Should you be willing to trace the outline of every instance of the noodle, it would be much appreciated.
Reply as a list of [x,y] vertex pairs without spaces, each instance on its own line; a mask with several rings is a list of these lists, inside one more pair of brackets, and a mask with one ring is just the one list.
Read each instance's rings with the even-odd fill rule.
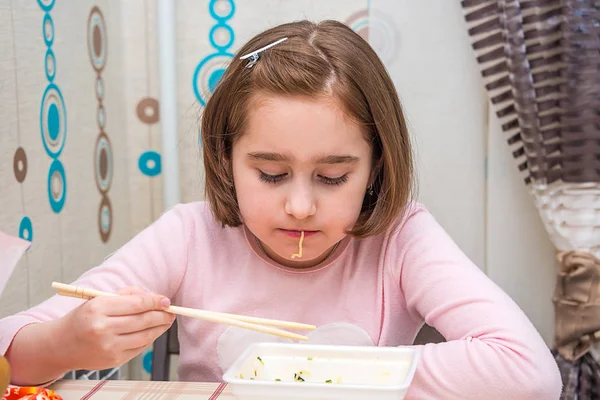
[[301,234],[299,244],[299,252],[295,254],[292,254],[291,258],[293,259],[296,258],[301,258],[302,256],[302,248],[304,236],[304,231],[301,231]]

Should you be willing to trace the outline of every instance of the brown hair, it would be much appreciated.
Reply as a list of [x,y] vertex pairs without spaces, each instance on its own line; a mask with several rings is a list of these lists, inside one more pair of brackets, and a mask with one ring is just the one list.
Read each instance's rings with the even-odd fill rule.
[[[411,146],[400,102],[393,83],[380,59],[366,41],[344,24],[334,21],[324,21],[318,24],[307,21],[282,24],[260,33],[243,46],[235,56],[207,103],[202,116],[201,131],[206,179],[206,195],[215,216],[223,225],[238,226],[241,222],[230,163],[232,145],[245,129],[247,111],[253,95],[258,93],[289,96],[333,96],[352,120],[364,128],[367,138],[372,145],[376,171],[372,183],[373,195],[366,193],[359,219],[350,234],[361,237],[383,233],[404,211],[413,193],[414,178]],[[247,68],[248,60],[239,60],[240,56],[259,49],[284,37],[289,39],[260,53],[260,58],[251,68]]]

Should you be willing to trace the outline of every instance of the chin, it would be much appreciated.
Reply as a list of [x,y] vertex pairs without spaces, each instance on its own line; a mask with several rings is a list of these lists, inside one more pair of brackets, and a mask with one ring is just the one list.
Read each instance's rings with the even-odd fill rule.
[[291,251],[282,254],[277,252],[278,256],[293,262],[300,262],[298,263],[314,260],[320,257],[325,251],[317,252],[310,251],[310,252],[303,251],[302,257],[300,258],[297,257],[292,259],[292,255],[298,253],[298,249],[297,247]]

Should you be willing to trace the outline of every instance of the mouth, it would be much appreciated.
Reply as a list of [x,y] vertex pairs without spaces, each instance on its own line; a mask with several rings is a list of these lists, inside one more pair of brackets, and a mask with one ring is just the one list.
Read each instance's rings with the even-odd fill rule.
[[317,230],[303,230],[305,231],[300,230],[296,230],[280,229],[281,232],[291,237],[298,238],[300,237],[302,232],[304,232],[304,236],[307,237],[312,236],[320,232]]

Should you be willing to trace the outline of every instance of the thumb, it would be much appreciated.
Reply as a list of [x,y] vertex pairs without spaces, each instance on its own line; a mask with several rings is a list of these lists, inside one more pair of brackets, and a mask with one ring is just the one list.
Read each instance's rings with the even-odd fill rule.
[[164,296],[152,293],[138,286],[132,286],[123,289],[119,291],[119,295],[140,295],[147,299],[146,303],[148,306],[148,310],[163,310],[167,308],[171,305],[170,299]]

